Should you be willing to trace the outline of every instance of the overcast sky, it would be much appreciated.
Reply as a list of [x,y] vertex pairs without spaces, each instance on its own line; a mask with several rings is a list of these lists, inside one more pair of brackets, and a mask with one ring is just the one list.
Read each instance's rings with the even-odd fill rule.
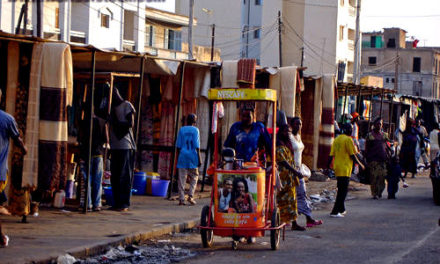
[[375,31],[379,31],[383,28],[388,27],[399,27],[408,31],[407,36],[413,36],[420,41],[418,46],[440,46],[440,0],[362,0],[361,7],[361,31],[366,32]]

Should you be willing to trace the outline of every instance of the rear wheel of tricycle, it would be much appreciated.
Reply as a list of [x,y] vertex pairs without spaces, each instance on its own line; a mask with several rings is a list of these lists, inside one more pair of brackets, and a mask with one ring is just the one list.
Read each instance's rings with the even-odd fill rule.
[[[279,229],[275,229],[270,231],[271,249],[273,250],[277,250],[279,246],[280,238],[281,234],[281,230]],[[275,207],[272,213],[271,222],[271,226],[272,228],[279,227],[280,225],[280,212],[278,208],[276,207]]]
[[[201,238],[203,247],[205,248],[212,247],[213,241],[213,230],[204,229],[200,229]],[[200,226],[203,227],[208,227],[208,222],[209,216],[211,220],[211,224],[209,226],[212,226],[213,220],[212,214],[210,210],[210,207],[206,205],[207,206],[204,206],[202,210],[201,217]]]

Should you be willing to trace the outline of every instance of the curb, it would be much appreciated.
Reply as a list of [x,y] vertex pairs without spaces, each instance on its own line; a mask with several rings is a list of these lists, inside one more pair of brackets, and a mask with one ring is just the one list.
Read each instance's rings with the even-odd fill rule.
[[[110,247],[116,247],[120,245],[126,245],[131,244],[135,242],[141,242],[146,240],[173,232],[175,233],[179,233],[185,230],[193,228],[199,225],[200,220],[201,219],[197,218],[184,222],[166,225],[162,227],[153,229],[148,231],[133,233],[123,237],[118,238],[108,241],[104,242],[100,242],[70,249],[65,251],[65,254],[69,254],[76,258],[85,258],[103,253]],[[30,261],[29,263],[41,264],[46,263],[55,263],[58,256],[51,256],[43,259]]]

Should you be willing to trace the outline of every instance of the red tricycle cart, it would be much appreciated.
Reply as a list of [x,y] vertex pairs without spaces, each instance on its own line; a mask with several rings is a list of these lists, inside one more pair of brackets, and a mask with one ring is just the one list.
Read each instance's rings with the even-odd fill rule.
[[[214,153],[214,166],[215,170],[210,204],[203,207],[201,214],[200,231],[203,247],[212,247],[214,235],[233,238],[232,245],[233,249],[237,249],[238,243],[241,239],[246,239],[249,243],[253,237],[263,237],[266,231],[270,232],[270,238],[272,251],[278,249],[282,228],[284,237],[285,224],[280,224],[280,212],[276,205],[275,192],[275,180],[276,166],[272,166],[267,169],[256,166],[249,167],[243,166],[232,168],[221,167],[219,163],[218,139],[218,131],[214,131],[215,140]],[[271,102],[273,112],[272,125],[273,131],[271,157],[272,164],[276,164],[276,157],[275,153],[276,143],[276,91],[269,89],[240,89],[210,89],[208,98],[216,103],[223,101],[264,101]],[[243,195],[231,202],[231,194],[236,189],[240,191]],[[245,209],[237,211],[237,205]]]

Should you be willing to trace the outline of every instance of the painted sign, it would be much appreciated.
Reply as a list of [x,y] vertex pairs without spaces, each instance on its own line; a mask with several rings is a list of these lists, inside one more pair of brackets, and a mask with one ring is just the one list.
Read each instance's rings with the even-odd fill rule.
[[260,227],[264,225],[263,209],[265,186],[265,171],[261,169],[259,170],[252,170],[246,173],[246,170],[234,171],[217,172],[215,179],[216,194],[215,197],[215,219],[216,226],[229,227]]
[[276,101],[276,91],[269,89],[238,89],[225,88],[221,89],[209,89],[208,99],[211,100],[239,101],[246,100],[252,100],[259,101],[257,100],[272,101]]

